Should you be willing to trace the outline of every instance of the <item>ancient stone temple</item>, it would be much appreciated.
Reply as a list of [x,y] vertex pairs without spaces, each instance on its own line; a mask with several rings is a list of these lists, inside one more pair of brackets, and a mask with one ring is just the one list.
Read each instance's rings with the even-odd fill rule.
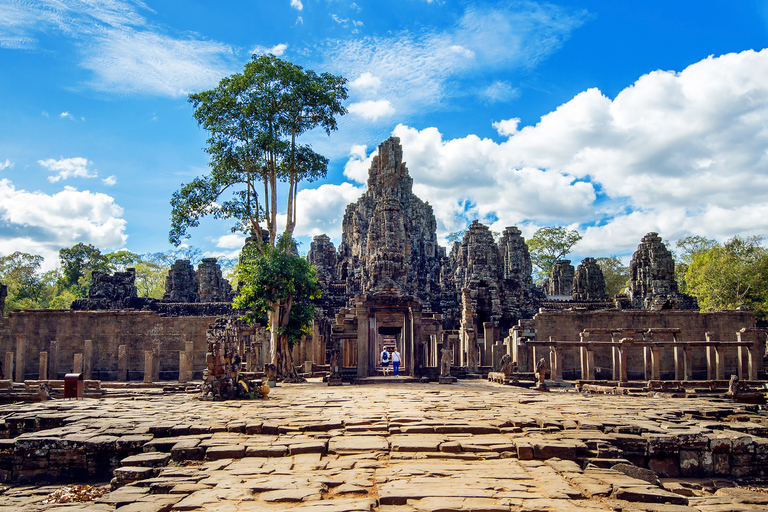
[[594,258],[584,258],[578,266],[575,272],[573,282],[573,299],[576,301],[602,301],[608,298],[606,293],[605,280],[601,269]]
[[234,296],[233,290],[228,280],[223,277],[221,269],[217,262],[217,258],[203,258],[197,268],[198,294],[200,302],[224,302],[231,301]]
[[650,310],[671,309],[694,310],[698,309],[697,300],[693,297],[679,292],[675,276],[675,266],[671,253],[663,243],[658,233],[652,232],[645,235],[633,256],[630,265],[630,283],[628,289],[628,298],[633,308]]
[[199,286],[196,274],[189,260],[176,260],[170,268],[165,284],[166,292],[162,299],[173,302],[199,302],[199,294],[198,290]]
[[4,315],[5,307],[5,303],[7,295],[7,285],[0,283],[0,316]]
[[436,306],[439,302],[440,259],[441,255],[436,236],[436,221],[431,207],[412,193],[412,181],[402,157],[402,148],[397,137],[392,137],[380,145],[369,170],[368,189],[357,202],[347,207],[342,224],[342,237],[338,252],[336,272],[337,279],[345,283],[347,296],[363,293],[389,292],[417,296],[422,303]]
[[548,284],[547,295],[556,296],[572,296],[573,292],[574,277],[575,273],[574,268],[571,264],[570,260],[558,260],[554,265],[550,274]]

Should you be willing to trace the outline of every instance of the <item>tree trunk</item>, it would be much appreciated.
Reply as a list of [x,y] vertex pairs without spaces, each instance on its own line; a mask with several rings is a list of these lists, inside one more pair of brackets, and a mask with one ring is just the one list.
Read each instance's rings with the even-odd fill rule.
[[278,352],[279,336],[277,332],[278,330],[276,326],[279,325],[279,306],[275,305],[273,311],[268,312],[268,320],[270,328],[270,362],[277,366],[278,362]]
[[293,363],[292,351],[290,345],[286,336],[280,336],[280,365],[278,368],[278,374],[283,382],[294,383],[307,382],[304,378],[299,376]]

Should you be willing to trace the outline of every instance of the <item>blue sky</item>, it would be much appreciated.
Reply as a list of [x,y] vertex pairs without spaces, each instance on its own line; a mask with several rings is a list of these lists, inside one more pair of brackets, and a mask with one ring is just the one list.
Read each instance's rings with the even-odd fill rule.
[[[240,70],[253,53],[271,52],[317,72],[331,71],[349,78],[349,112],[332,135],[309,133],[305,141],[332,160],[327,179],[302,186],[296,233],[305,251],[313,235],[325,232],[338,244],[343,208],[364,193],[369,161],[378,144],[392,134],[400,136],[416,194],[434,206],[441,238],[477,218],[498,230],[517,224],[528,237],[540,226],[561,225],[578,229],[584,236],[574,256],[630,255],[646,232],[657,231],[670,242],[691,234],[724,240],[734,235],[768,235],[768,55],[768,9],[763,1],[616,2],[612,1],[508,2],[402,0],[383,2],[317,0],[230,1],[222,4],[202,1],[57,0],[0,2],[0,255],[18,250],[44,255],[47,268],[57,264],[57,249],[84,241],[107,251],[124,248],[141,253],[167,250],[171,193],[206,170],[205,133],[196,125],[186,95],[215,86],[222,77]],[[242,243],[224,224],[208,220],[192,231],[189,244],[213,255],[232,256]]]

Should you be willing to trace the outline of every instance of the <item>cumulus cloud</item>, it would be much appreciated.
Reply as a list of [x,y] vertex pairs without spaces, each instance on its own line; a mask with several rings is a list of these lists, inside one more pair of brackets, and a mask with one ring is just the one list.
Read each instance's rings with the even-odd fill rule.
[[15,164],[8,159],[7,158],[4,162],[0,162],[0,171],[1,171],[7,168],[12,168],[14,165]]
[[381,80],[369,72],[364,72],[357,78],[349,83],[349,88],[363,94],[375,94],[381,85]]
[[[393,129],[403,144],[404,157],[414,181],[414,192],[432,204],[442,233],[455,231],[474,218],[491,223],[496,230],[519,223],[527,235],[541,225],[579,225],[585,239],[578,245],[581,253],[600,255],[632,252],[643,234],[655,230],[671,241],[694,233],[723,240],[737,234],[768,234],[768,100],[768,49],[707,58],[679,72],[656,71],[643,76],[611,100],[595,88],[583,92],[540,119],[536,125],[520,127],[517,117],[492,123],[504,141],[499,143],[473,135],[446,141],[436,127],[419,130],[402,124]],[[344,171],[347,178],[363,183],[370,160],[364,147],[354,147]]]
[[301,1],[302,0],[290,0],[290,4],[291,8],[293,8],[299,11],[303,10],[303,5]]
[[46,270],[55,267],[58,261],[58,250],[62,247],[68,247],[80,242],[89,243],[106,250],[123,247],[127,239],[125,232],[126,222],[122,217],[123,209],[115,203],[114,198],[102,193],[94,193],[69,187],[52,195],[15,188],[10,180],[3,178],[0,182],[0,253],[9,254],[17,250],[42,255],[45,259]]
[[97,177],[97,172],[89,170],[87,167],[93,163],[82,157],[75,157],[73,158],[63,158],[59,160],[49,159],[43,160],[39,160],[38,163],[50,171],[57,174],[48,177],[48,181],[54,183],[63,179],[65,180],[72,177],[87,178],[93,178]]
[[343,183],[339,185],[325,184],[315,189],[305,189],[298,192],[297,197],[297,223],[296,236],[312,236],[325,233],[337,240],[341,233],[341,224],[346,206],[358,200],[364,191],[364,187],[357,187],[349,183]]
[[347,107],[350,113],[357,115],[367,120],[375,121],[382,117],[387,117],[392,115],[395,113],[395,109],[391,103],[387,100],[368,100],[351,104]]
[[374,151],[369,156],[366,152],[366,145],[353,145],[350,151],[350,156],[344,167],[344,176],[358,183],[366,183],[368,176],[368,170],[372,161],[372,159],[376,152]]
[[60,115],[61,118],[67,118],[65,119],[75,120],[74,116],[70,113],[67,111],[63,112]]
[[36,50],[40,44],[39,35],[53,33],[67,37],[78,43],[81,54],[81,66],[92,71],[94,75],[91,85],[98,90],[128,94],[136,93],[169,96],[180,96],[196,90],[214,85],[234,68],[234,49],[228,45],[192,36],[178,37],[166,34],[165,30],[150,23],[143,14],[150,10],[143,2],[123,0],[107,0],[100,2],[82,2],[75,0],[32,0],[27,2],[0,5],[0,48]]
[[107,186],[113,186],[117,183],[117,179],[115,175],[111,175],[106,178],[105,178],[101,181]]
[[243,247],[244,243],[246,237],[241,234],[227,234],[229,235],[224,235],[216,239],[216,246],[225,249],[239,249]]

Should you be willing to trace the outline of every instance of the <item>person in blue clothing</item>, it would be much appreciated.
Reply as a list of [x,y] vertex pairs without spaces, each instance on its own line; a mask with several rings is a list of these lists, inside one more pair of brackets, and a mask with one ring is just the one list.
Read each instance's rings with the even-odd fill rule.
[[399,369],[401,361],[400,353],[399,352],[397,347],[395,347],[393,352],[392,353],[393,375],[395,376],[399,376]]

